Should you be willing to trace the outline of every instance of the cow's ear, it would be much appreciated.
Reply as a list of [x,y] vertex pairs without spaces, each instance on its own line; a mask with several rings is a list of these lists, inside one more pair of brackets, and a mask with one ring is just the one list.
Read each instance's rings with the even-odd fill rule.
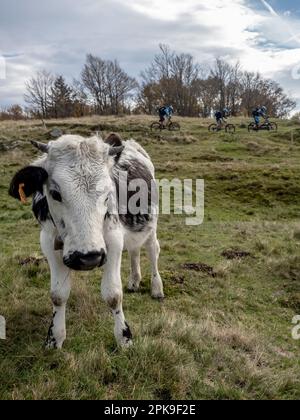
[[40,167],[28,166],[19,171],[14,177],[11,182],[9,190],[9,194],[14,198],[18,199],[23,202],[26,201],[26,197],[29,197],[33,194],[37,192],[43,193],[43,186],[46,181],[48,177],[47,171]]
[[122,140],[120,136],[114,133],[112,133],[106,138],[105,143],[109,144],[112,147],[121,147],[123,144]]
[[123,144],[123,142],[120,136],[114,133],[112,133],[106,138],[105,143],[109,145],[110,147],[109,152],[109,156],[114,157],[116,162],[118,162],[125,147]]

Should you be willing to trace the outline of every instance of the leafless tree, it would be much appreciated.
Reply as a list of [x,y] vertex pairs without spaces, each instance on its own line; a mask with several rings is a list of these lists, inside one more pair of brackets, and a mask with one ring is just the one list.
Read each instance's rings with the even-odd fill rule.
[[199,110],[199,116],[206,118],[211,116],[214,110],[216,110],[218,106],[218,87],[215,79],[211,77],[203,78],[199,79],[194,83],[193,92],[197,99],[198,106]]
[[97,113],[102,114],[118,114],[126,108],[127,101],[129,100],[138,85],[135,79],[127,75],[127,73],[122,69],[117,61],[106,61],[94,56],[90,54],[87,57],[86,63],[81,75],[82,82],[85,87],[95,102]]
[[142,85],[140,94],[138,98],[138,105],[142,108],[150,108],[152,113],[153,109],[168,103],[173,105],[181,116],[193,115],[197,106],[196,99],[192,92],[194,83],[198,79],[200,71],[200,66],[196,63],[191,55],[187,54],[177,54],[171,50],[167,45],[160,45],[160,53],[155,56],[153,61],[149,67],[141,74],[142,80]]
[[81,117],[85,116],[90,115],[93,113],[93,108],[92,101],[89,97],[82,82],[79,80],[74,79],[73,82],[72,89],[73,93],[72,95],[73,107],[73,111],[72,113],[74,117]]
[[228,104],[228,92],[227,92],[230,79],[232,72],[232,67],[227,62],[223,60],[218,58],[215,62],[214,66],[211,70],[211,78],[215,79],[218,90],[218,109],[224,109]]
[[44,70],[39,72],[26,83],[26,93],[24,97],[26,103],[33,113],[43,119],[47,119],[51,116],[52,96],[52,87],[53,89],[55,79],[53,75],[47,71]]
[[242,89],[241,94],[241,108],[244,114],[251,115],[253,109],[258,106],[266,106],[270,115],[281,117],[285,117],[296,107],[296,103],[286,95],[281,86],[273,80],[265,79],[258,73],[253,73],[245,72],[242,74],[241,85]]
[[17,105],[8,106],[10,107],[0,109],[0,120],[11,120],[16,121],[24,119],[26,119],[26,116],[23,109],[20,105],[16,104]]
[[242,74],[241,67],[238,61],[234,66],[230,66],[229,74],[229,78],[228,82],[227,87],[226,107],[230,109],[233,116],[239,115],[241,110],[241,94],[242,90],[241,81]]

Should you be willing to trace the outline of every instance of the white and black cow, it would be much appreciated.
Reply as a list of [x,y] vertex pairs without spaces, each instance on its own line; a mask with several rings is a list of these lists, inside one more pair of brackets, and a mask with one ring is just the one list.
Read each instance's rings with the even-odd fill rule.
[[61,348],[66,338],[65,311],[71,288],[70,274],[71,270],[84,271],[103,266],[102,295],[112,311],[115,319],[115,338],[121,346],[131,345],[132,335],[125,319],[122,306],[123,294],[121,275],[121,263],[123,248],[128,249],[131,260],[131,273],[128,287],[130,291],[138,291],[141,282],[140,251],[144,245],[148,251],[152,266],[152,297],[158,299],[164,299],[163,284],[158,270],[159,246],[157,238],[157,201],[154,206],[149,193],[149,212],[141,212],[137,214],[119,210],[120,190],[120,173],[127,172],[129,184],[134,179],[142,179],[149,187],[154,181],[154,168],[149,156],[142,147],[132,140],[123,142],[118,135],[113,134],[105,141],[97,137],[87,139],[73,135],[66,135],[48,145],[32,142],[44,155],[30,166],[26,167],[17,173],[11,182],[10,195],[22,201],[33,194],[33,211],[41,226],[41,248],[49,263],[51,272],[51,296],[53,304],[53,321],[50,328],[45,348],[52,349]]

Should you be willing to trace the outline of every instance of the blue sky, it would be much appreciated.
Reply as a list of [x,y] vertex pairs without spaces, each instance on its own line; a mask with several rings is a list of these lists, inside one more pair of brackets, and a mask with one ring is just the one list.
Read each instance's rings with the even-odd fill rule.
[[[150,62],[157,51],[159,43],[166,43],[178,51],[190,52],[198,60],[207,64],[211,63],[215,57],[222,57],[232,62],[239,60],[244,68],[251,71],[260,71],[264,76],[276,79],[298,102],[298,107],[300,111],[300,2],[292,0],[215,0],[211,2],[206,0],[53,0],[46,2],[35,0],[0,0],[0,106],[15,103],[23,103],[24,83],[37,71],[45,68],[57,74],[63,73],[69,81],[79,76],[86,54],[90,52],[105,58],[117,58],[125,69],[132,75],[138,77],[140,73]],[[4,79],[4,66],[6,70]]]
[[[279,13],[291,12],[293,14],[298,14],[299,18],[300,16],[300,5],[298,1],[296,0],[271,0],[267,2]],[[256,0],[255,2],[257,3],[261,3],[261,2]]]

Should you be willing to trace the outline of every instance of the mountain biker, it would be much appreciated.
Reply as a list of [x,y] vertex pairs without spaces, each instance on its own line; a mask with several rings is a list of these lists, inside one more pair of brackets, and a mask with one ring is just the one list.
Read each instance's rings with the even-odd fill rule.
[[260,107],[256,107],[252,114],[257,128],[259,128],[260,124],[260,119],[262,116],[265,120],[267,117],[267,108],[264,106]]
[[158,113],[159,111],[160,123],[163,124],[164,124],[167,119],[170,120],[174,112],[174,110],[173,106],[170,105],[166,106],[160,107]]
[[217,111],[215,112],[215,116],[218,128],[218,130],[221,130],[222,126],[223,123],[227,123],[227,119],[230,114],[230,112],[228,108],[224,108],[223,111]]

